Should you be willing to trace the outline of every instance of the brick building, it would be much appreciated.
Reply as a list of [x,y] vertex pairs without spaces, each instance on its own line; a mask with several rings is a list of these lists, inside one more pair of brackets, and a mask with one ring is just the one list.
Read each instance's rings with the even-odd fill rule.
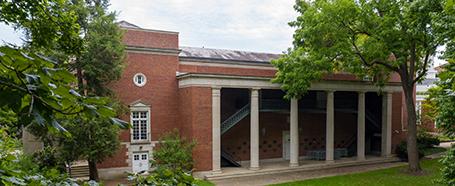
[[131,114],[122,118],[131,122],[132,128],[121,133],[122,147],[115,156],[98,165],[101,177],[110,177],[128,171],[138,171],[148,169],[149,154],[153,151],[161,134],[176,128],[185,138],[197,140],[197,144],[193,152],[196,172],[217,173],[223,172],[224,166],[240,166],[259,171],[264,162],[277,161],[286,162],[289,167],[300,167],[299,160],[311,158],[329,163],[345,157],[353,157],[361,161],[373,157],[389,157],[393,152],[394,147],[405,138],[402,96],[399,78],[394,76],[383,88],[383,93],[378,93],[378,89],[367,80],[360,80],[349,74],[338,74],[328,75],[321,81],[313,83],[308,93],[301,99],[284,100],[280,85],[270,82],[277,70],[270,64],[271,59],[279,58],[277,54],[188,47],[179,46],[178,32],[144,29],[126,22],[119,23],[125,30],[124,41],[127,47],[126,67],[121,79],[112,85],[119,99],[131,109]]

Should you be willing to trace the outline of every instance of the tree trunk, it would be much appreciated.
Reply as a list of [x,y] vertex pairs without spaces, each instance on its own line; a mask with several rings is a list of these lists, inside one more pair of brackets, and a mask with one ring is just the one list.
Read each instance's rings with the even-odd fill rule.
[[92,180],[99,181],[98,170],[97,172],[96,162],[94,161],[88,160],[89,168],[89,176],[90,180]]
[[76,69],[76,74],[77,78],[78,86],[80,93],[85,95],[83,91],[83,82],[84,84],[82,70],[79,66]]
[[409,81],[403,81],[403,79],[402,78],[403,89],[405,97],[405,102],[407,113],[407,125],[408,123],[407,132],[407,149],[408,157],[409,171],[412,172],[417,172],[421,171],[421,167],[420,167],[418,150],[417,145],[417,128],[416,121],[417,121],[415,108],[414,97],[414,88],[412,83],[406,83]]

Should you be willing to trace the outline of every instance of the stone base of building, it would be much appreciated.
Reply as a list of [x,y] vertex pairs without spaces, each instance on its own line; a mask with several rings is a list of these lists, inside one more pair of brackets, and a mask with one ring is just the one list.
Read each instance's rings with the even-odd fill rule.
[[98,169],[98,172],[100,179],[105,180],[110,180],[114,179],[123,178],[127,177],[127,172],[132,172],[132,171],[131,167],[118,167],[114,168],[102,168]]

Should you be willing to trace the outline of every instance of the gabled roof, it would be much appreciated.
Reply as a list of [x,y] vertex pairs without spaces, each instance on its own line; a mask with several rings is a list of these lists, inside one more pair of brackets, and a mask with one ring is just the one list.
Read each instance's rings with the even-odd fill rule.
[[120,27],[127,28],[134,28],[139,29],[140,27],[138,26],[123,20],[117,23]]
[[181,51],[179,57],[183,58],[204,59],[220,60],[229,61],[248,62],[269,63],[271,60],[279,58],[280,54],[264,53],[257,52],[239,51],[235,50],[217,49],[206,48],[188,47],[180,47]]

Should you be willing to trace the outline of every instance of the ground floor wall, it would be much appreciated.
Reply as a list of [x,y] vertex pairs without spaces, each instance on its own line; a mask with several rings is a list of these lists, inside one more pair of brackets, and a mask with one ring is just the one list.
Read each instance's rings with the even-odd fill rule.
[[[184,137],[191,140],[195,140],[197,144],[193,152],[195,171],[206,171],[212,169],[212,91],[210,87],[189,87],[179,89],[178,99],[179,105],[177,115],[169,115],[169,117],[178,117],[176,126]],[[283,157],[283,131],[289,131],[289,113],[261,113],[259,122],[260,128],[260,159],[279,158]],[[303,112],[299,114],[299,123],[300,155],[304,155],[308,149],[325,149],[325,113],[305,113]],[[234,156],[240,160],[248,160],[250,156],[249,139],[249,117],[245,117],[239,124],[223,135],[221,140],[223,149],[231,152]],[[352,135],[356,135],[356,114],[342,113],[337,112],[335,116],[335,147],[341,147],[350,139]],[[392,104],[392,153],[395,152],[395,147],[402,141],[406,139],[406,133],[402,124],[403,119],[401,99],[403,98],[401,93],[394,93]],[[131,146],[123,144],[116,154],[112,157],[107,159],[97,166],[101,169],[105,169],[109,168],[120,169],[123,167],[131,167],[130,158]],[[123,141],[129,141],[129,130],[125,130],[120,136]],[[152,121],[152,125],[163,125],[160,123]],[[160,129],[165,127],[161,126]]]
[[[259,155],[260,159],[282,158],[284,154],[283,151],[286,142],[282,135],[289,131],[289,113],[260,112],[259,129],[260,127]],[[308,150],[316,150],[325,149],[325,113],[309,113],[299,112],[299,139],[300,143],[299,154],[305,156]],[[249,117],[246,117],[222,136],[222,149],[232,155],[237,161],[249,160],[250,156],[250,132]],[[356,129],[356,115],[351,113],[336,113],[335,134],[335,148],[346,148],[348,144],[355,143]],[[350,142],[348,141],[354,138],[354,141]]]

